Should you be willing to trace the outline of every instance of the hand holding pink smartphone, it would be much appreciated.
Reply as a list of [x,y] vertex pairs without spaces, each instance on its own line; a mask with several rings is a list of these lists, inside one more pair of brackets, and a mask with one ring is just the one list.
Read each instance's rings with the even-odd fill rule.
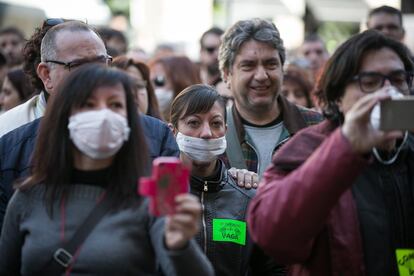
[[138,189],[139,194],[150,197],[150,204],[149,206],[151,214],[158,216],[175,214],[175,199],[176,195],[186,193],[188,192],[190,170],[185,166],[181,162],[177,157],[158,157],[153,162],[152,175],[149,177],[142,177],[139,182]]

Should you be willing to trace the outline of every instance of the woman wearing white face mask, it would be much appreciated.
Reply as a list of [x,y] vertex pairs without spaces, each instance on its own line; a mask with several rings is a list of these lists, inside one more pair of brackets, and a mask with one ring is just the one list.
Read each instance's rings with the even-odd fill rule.
[[[128,76],[120,71],[96,65],[85,65],[70,75],[61,88],[53,97],[42,122],[33,158],[34,164],[31,176],[19,186],[8,207],[0,241],[0,275],[60,275],[64,274],[111,275],[155,275],[160,269],[167,275],[212,275],[211,265],[191,238],[197,233],[200,205],[195,197],[189,194],[176,196],[177,214],[166,218],[155,218],[148,213],[147,201],[136,194],[138,178],[144,174],[148,164],[144,137],[140,126]],[[87,235],[76,243],[71,241],[87,223],[93,225]],[[91,218],[102,216],[93,224]]]
[[255,194],[255,190],[246,190],[238,186],[218,156],[224,152],[226,148],[225,131],[226,133],[225,103],[223,99],[214,88],[206,85],[193,85],[182,91],[173,101],[171,109],[171,121],[170,125],[176,137],[181,153],[180,157],[184,163],[191,163],[192,169],[190,183],[191,193],[199,197],[203,208],[201,224],[201,229],[196,236],[197,241],[212,263],[217,275],[284,275],[283,267],[278,266],[260,250],[253,243],[250,239],[246,223],[246,211],[248,203]]

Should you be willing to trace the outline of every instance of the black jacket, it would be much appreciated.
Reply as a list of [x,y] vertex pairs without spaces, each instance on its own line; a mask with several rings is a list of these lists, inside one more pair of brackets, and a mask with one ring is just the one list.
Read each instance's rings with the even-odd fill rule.
[[255,189],[248,190],[238,187],[234,180],[229,174],[222,161],[219,160],[214,176],[202,179],[194,176],[190,178],[191,193],[199,197],[203,208],[201,226],[201,230],[196,236],[196,240],[213,265],[216,275],[285,275],[284,267],[278,265],[270,258],[264,255],[261,249],[256,246],[250,238],[246,222],[246,214],[248,204],[255,194]]

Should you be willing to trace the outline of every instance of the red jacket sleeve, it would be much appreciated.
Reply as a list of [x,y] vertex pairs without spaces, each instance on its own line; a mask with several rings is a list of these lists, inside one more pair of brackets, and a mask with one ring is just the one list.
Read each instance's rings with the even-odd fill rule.
[[[272,164],[266,171],[262,180],[262,185],[249,207],[248,220],[251,236],[264,251],[279,262],[288,264],[306,261],[310,255],[315,238],[323,229],[331,210],[338,201],[340,196],[349,188],[368,162],[361,156],[353,152],[349,143],[338,128],[308,157],[304,161],[300,166],[290,172],[282,171],[277,165],[278,153]],[[285,153],[297,146],[294,139],[290,143],[286,144],[283,149]],[[298,138],[299,132],[294,138]]]

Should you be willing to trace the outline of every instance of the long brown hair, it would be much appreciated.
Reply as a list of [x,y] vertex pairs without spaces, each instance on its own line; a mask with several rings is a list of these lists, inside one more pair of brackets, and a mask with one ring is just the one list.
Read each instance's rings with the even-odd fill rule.
[[121,71],[96,64],[89,64],[83,66],[71,73],[51,99],[50,103],[42,120],[34,152],[32,174],[19,188],[24,189],[35,185],[44,184],[46,189],[45,198],[48,207],[52,210],[54,202],[65,196],[71,184],[71,177],[74,167],[73,144],[69,136],[68,123],[72,110],[84,105],[94,90],[100,87],[121,84],[124,89],[126,98],[128,123],[131,131],[128,139],[116,155],[111,166],[110,179],[107,190],[118,206],[137,198],[136,192],[136,184],[139,177],[145,174],[149,162],[145,140],[131,90],[131,83],[129,77]]
[[144,82],[145,80],[147,85],[146,87],[148,95],[148,109],[146,115],[148,115],[160,119],[162,119],[159,109],[158,103],[150,77],[150,72],[148,67],[145,63],[137,62],[130,58],[124,55],[115,58],[112,63],[112,66],[121,69],[125,71],[131,66],[135,67],[142,75]]

